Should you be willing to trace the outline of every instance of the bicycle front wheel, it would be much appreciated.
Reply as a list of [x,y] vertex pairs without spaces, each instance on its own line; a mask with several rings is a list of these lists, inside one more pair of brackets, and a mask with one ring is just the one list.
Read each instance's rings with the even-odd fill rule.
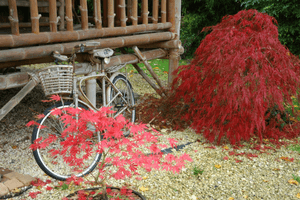
[[[48,175],[53,178],[64,181],[65,180],[73,175],[78,177],[83,176],[89,173],[94,170],[98,163],[101,157],[101,154],[96,153],[97,147],[96,143],[98,143],[101,138],[99,132],[95,132],[92,127],[87,128],[92,131],[94,135],[90,138],[86,140],[92,140],[92,145],[89,146],[92,148],[90,156],[84,150],[79,148],[82,152],[77,153],[77,158],[84,158],[84,164],[79,168],[76,164],[71,166],[67,163],[62,155],[58,154],[54,156],[51,153],[51,151],[56,150],[62,150],[61,142],[66,141],[61,135],[65,128],[66,128],[65,124],[61,121],[60,117],[56,115],[52,115],[53,109],[61,109],[63,113],[66,108],[71,107],[75,107],[74,103],[66,102],[63,104],[59,103],[47,109],[44,113],[44,117],[38,121],[39,125],[34,128],[32,136],[32,144],[36,139],[41,139],[41,142],[53,135],[57,136],[57,140],[51,143],[45,148],[39,148],[33,151],[34,158],[41,169]],[[84,105],[78,104],[79,108],[83,109],[87,109]],[[70,155],[70,151],[65,153],[64,156]]]
[[[132,87],[129,81],[124,75],[120,74],[119,73],[112,81],[112,82],[117,89],[117,91],[113,86],[109,86],[108,95],[108,102],[112,102],[107,106],[113,106],[112,110],[116,111],[114,115],[114,117],[115,117],[121,114],[127,119],[131,122],[135,122],[135,112],[134,103],[135,105],[134,94],[132,88]],[[117,93],[120,91],[120,94]]]

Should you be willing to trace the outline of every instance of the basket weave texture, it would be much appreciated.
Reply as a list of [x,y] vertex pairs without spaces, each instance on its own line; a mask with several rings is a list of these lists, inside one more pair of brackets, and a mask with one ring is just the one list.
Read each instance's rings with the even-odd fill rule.
[[42,86],[45,94],[47,96],[55,94],[67,93],[70,94],[72,93],[73,79],[73,66],[69,65],[54,65],[56,66],[52,66],[45,68],[44,68],[38,72],[38,75],[41,81]]

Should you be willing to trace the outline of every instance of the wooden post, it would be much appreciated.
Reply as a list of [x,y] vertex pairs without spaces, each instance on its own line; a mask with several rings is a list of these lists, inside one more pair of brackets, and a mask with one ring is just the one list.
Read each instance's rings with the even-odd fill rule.
[[96,27],[97,29],[101,29],[102,27],[101,12],[101,4],[100,0],[94,0],[94,16]]
[[80,4],[79,8],[81,12],[81,24],[82,30],[87,30],[88,28],[88,15],[87,4],[87,0],[80,0]]
[[49,15],[50,27],[50,31],[53,32],[57,32],[57,13],[56,0],[49,0]]
[[114,26],[114,19],[115,15],[114,10],[114,0],[108,0],[107,4],[108,6],[108,10],[107,8],[108,12],[108,26],[109,28],[113,28]]
[[148,0],[142,0],[142,14],[143,24],[146,24],[147,26],[148,22],[148,17],[149,13],[148,8]]
[[32,29],[32,33],[39,34],[39,19],[41,16],[42,15],[38,14],[38,9],[37,0],[30,0],[30,9],[31,19]]
[[[180,31],[181,11],[181,0],[170,0],[168,3],[168,21],[172,23],[172,28],[171,26],[170,31],[176,34],[176,39],[179,39],[180,37]],[[179,51],[179,49],[170,49],[169,52],[169,67],[168,80],[168,84],[170,87],[175,77],[173,74],[174,71],[178,68],[180,56]]]
[[9,18],[8,16],[11,26],[11,31],[13,35],[19,35],[19,23],[17,9],[16,0],[10,0],[8,1],[9,7]]
[[61,4],[59,8],[59,13],[60,21],[59,30],[61,31],[65,30],[65,20],[64,22],[65,17],[65,13],[64,9],[65,5],[65,0],[59,0]]
[[138,5],[138,1],[136,0],[132,0],[132,13],[131,17],[130,17],[132,21],[132,25],[134,26],[138,25],[138,9],[137,11]]
[[67,24],[67,31],[73,31],[73,22],[72,7],[72,0],[66,0],[66,17],[65,17]]
[[119,0],[120,4],[119,5],[120,13],[120,17],[121,27],[126,27],[126,20],[127,22],[126,13],[126,9],[125,0]]
[[158,2],[159,4],[158,0],[153,0],[153,3],[152,16],[153,14],[152,19],[152,23],[157,24],[158,22]]
[[107,22],[108,18],[108,6],[107,1],[109,0],[103,0],[103,24],[102,22],[103,26],[103,27],[107,27],[108,25],[108,20]]
[[161,0],[161,23],[165,23],[167,21],[166,17],[167,19],[166,14],[166,0]]

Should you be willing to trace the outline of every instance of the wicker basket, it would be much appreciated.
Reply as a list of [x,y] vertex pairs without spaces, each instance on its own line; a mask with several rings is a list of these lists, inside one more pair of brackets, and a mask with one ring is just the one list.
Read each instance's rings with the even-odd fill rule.
[[56,65],[54,66],[46,67],[38,72],[38,75],[41,81],[42,86],[45,94],[47,96],[55,94],[67,93],[70,94],[72,93],[73,79],[73,66],[67,65]]

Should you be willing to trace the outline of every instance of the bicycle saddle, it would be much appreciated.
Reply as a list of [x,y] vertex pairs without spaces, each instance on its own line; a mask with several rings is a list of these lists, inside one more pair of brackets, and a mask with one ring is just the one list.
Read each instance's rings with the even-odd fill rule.
[[95,58],[107,58],[112,56],[114,52],[112,49],[108,48],[103,48],[105,49],[96,49],[91,52]]

